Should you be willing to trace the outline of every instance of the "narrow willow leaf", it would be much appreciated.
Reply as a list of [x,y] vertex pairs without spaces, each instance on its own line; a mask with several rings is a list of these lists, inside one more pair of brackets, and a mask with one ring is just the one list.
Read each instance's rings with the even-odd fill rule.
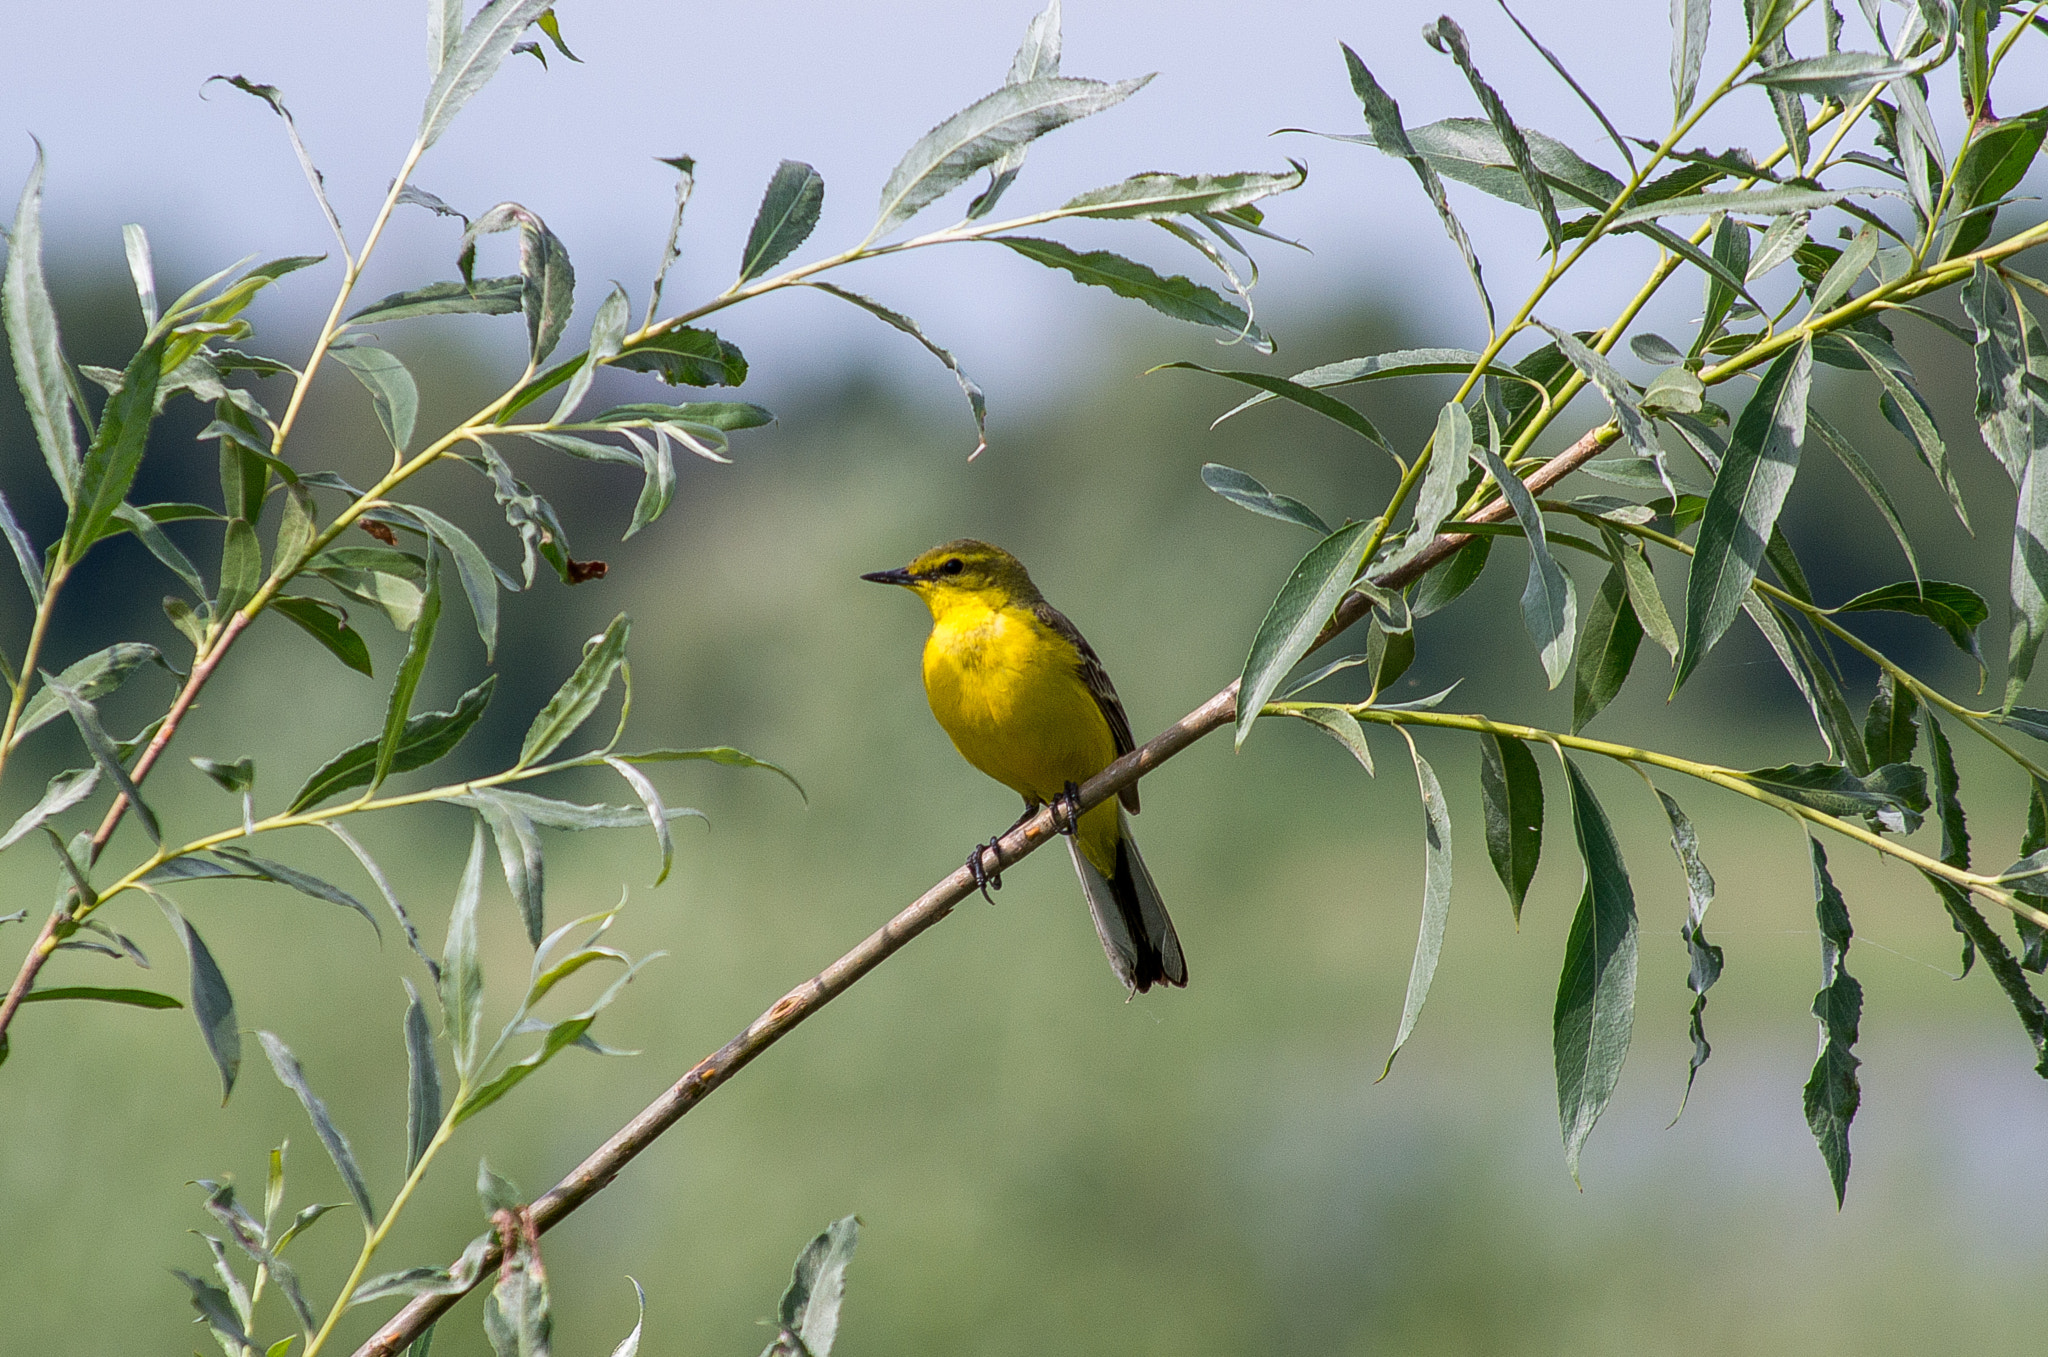
[[409,1000],[403,1023],[404,1038],[408,1060],[407,1173],[411,1173],[423,1158],[442,1119],[442,1097],[431,1032],[425,1011],[417,991],[409,979],[404,981]]
[[524,283],[519,276],[475,279],[472,284],[459,280],[448,280],[388,295],[348,317],[350,325],[374,324],[429,315],[452,314],[506,314],[521,311]]
[[646,810],[649,822],[656,835],[661,854],[661,869],[653,885],[659,886],[666,880],[672,868],[674,845],[668,822],[670,817],[658,791],[647,777],[625,759],[608,756],[604,761],[625,780],[639,798]]
[[140,793],[123,764],[122,759],[100,721],[96,708],[74,689],[46,673],[43,677],[45,688],[55,693],[69,711],[85,745],[98,768],[126,798],[151,841],[161,847],[162,833],[157,817],[142,799]]
[[1604,356],[1570,334],[1538,321],[1539,325],[1550,335],[1568,361],[1591,381],[1608,402],[1628,446],[1639,456],[1650,460],[1656,467],[1667,492],[1675,498],[1677,492],[1670,482],[1662,451],[1650,421],[1645,416],[1630,385]]
[[776,773],[796,789],[806,801],[807,795],[798,781],[784,767],[728,746],[715,746],[692,749],[664,749],[619,754],[615,756],[632,763],[691,761],[705,760],[729,767],[762,769]]
[[494,75],[521,35],[549,7],[548,0],[490,0],[464,27],[438,67],[426,101],[416,142],[422,150],[431,147],[470,98]]
[[1413,615],[1419,618],[1441,611],[1476,583],[1490,557],[1492,539],[1487,537],[1469,538],[1445,560],[1432,567],[1414,587],[1410,600]]
[[1687,947],[1689,962],[1687,986],[1695,995],[1689,1018],[1689,1034],[1694,1047],[1679,1111],[1681,1116],[1697,1074],[1712,1052],[1704,1032],[1703,1019],[1707,992],[1722,974],[1724,959],[1722,947],[1709,943],[1703,930],[1703,918],[1715,895],[1715,882],[1699,854],[1697,833],[1688,817],[1674,799],[1658,788],[1657,793],[1672,828],[1672,846],[1686,876],[1688,888],[1688,913],[1680,934]]
[[796,1261],[791,1281],[780,1302],[778,1318],[781,1331],[793,1336],[810,1357],[829,1357],[836,1339],[844,1293],[846,1271],[857,1245],[859,1221],[854,1215],[839,1219],[809,1243]]
[[1851,103],[1873,88],[1912,75],[1925,68],[1921,61],[1899,61],[1876,53],[1834,51],[1821,56],[1787,61],[1757,70],[1744,82],[1815,98],[1832,98]]
[[45,586],[40,559],[18,521],[4,494],[0,494],[0,534],[4,534],[32,599],[41,602]]
[[1241,676],[1236,707],[1236,745],[1241,746],[1262,709],[1295,663],[1302,659],[1356,578],[1377,522],[1349,524],[1326,537],[1306,554],[1282,587],[1256,633]]
[[1319,707],[1287,712],[1324,731],[1346,748],[1371,776],[1376,776],[1373,759],[1361,725],[1350,713],[1335,707]]
[[350,1307],[393,1297],[415,1297],[427,1295],[454,1295],[464,1293],[471,1283],[457,1278],[448,1269],[432,1266],[416,1266],[364,1280],[350,1295],[348,1303]]
[[1631,884],[1609,821],[1576,765],[1567,757],[1565,765],[1577,842],[1585,867],[1585,886],[1568,935],[1553,1020],[1554,1048],[1560,1118],[1568,1168],[1577,1183],[1579,1156],[1586,1139],[1611,1097],[1631,1040],[1638,950],[1636,909]]
[[1424,815],[1425,872],[1424,897],[1419,934],[1397,1034],[1380,1077],[1384,1080],[1401,1048],[1412,1033],[1430,989],[1445,935],[1452,888],[1452,842],[1449,812],[1436,774],[1409,738],[1409,743],[1417,774]]
[[[644,1325],[645,1305],[645,1293],[637,1281],[629,1276],[628,1280],[633,1284],[636,1294],[638,1310],[635,1325],[628,1335],[614,1349],[610,1357],[638,1357],[639,1345]],[[1051,0],[1051,8],[1056,15],[1059,0]]]
[[1553,251],[1562,244],[1562,229],[1546,176],[1538,168],[1521,129],[1514,122],[1499,94],[1485,82],[1470,56],[1468,40],[1460,27],[1446,16],[1424,31],[1425,40],[1438,50],[1448,52],[1465,75],[1477,99],[1506,148],[1544,226]]
[[1149,82],[1151,76],[1115,83],[1052,76],[1006,85],[939,124],[914,144],[891,173],[882,190],[877,219],[869,239],[888,233],[984,168],[1060,126],[1118,104]]
[[443,1020],[460,1080],[466,1083],[474,1077],[481,1018],[484,981],[478,955],[476,912],[480,897],[484,846],[484,825],[480,819],[473,827],[472,844],[450,918],[439,983]]
[[124,369],[121,390],[111,395],[101,411],[99,424],[72,484],[76,492],[61,545],[63,560],[78,561],[99,537],[127,496],[143,456],[161,374],[166,336],[160,336],[145,343]]
[[[1481,355],[1471,350],[1444,348],[1400,350],[1324,364],[1294,374],[1287,380],[1299,386],[1316,389],[1398,377],[1440,375],[1464,376],[1481,365]],[[1253,407],[1277,398],[1273,392],[1261,391],[1214,420],[1211,427]],[[1515,369],[1487,368],[1484,374],[1531,385],[1526,376]]]
[[1840,299],[1847,296],[1859,277],[1875,260],[1878,245],[1876,229],[1867,224],[1834,261],[1815,287],[1810,313],[1817,315],[1829,309]]
[[564,389],[564,393],[549,421],[559,423],[569,418],[589,391],[599,367],[617,356],[622,347],[630,313],[629,301],[622,287],[615,283],[593,319],[590,340],[582,362]]
[[1977,385],[1975,412],[1982,435],[2016,484],[2020,481],[2035,445],[2036,412],[2040,402],[2028,385],[2028,358],[2021,321],[2002,281],[1980,261],[1960,294],[1964,309],[1975,330],[1974,356]]
[[417,416],[419,399],[416,382],[402,361],[386,350],[365,345],[357,345],[332,349],[333,359],[350,370],[371,396],[377,417],[394,449],[403,455],[411,441]]
[[1522,740],[1486,731],[1480,735],[1480,778],[1488,853],[1496,874],[1507,891],[1517,927],[1524,902],[1540,858],[1544,812],[1542,779],[1534,758]]
[[1293,497],[1273,492],[1247,473],[1216,463],[1205,463],[1200,472],[1203,483],[1219,496],[1252,512],[1310,529],[1320,537],[1327,536],[1332,530],[1311,508]]
[[1733,620],[1748,593],[1797,468],[1805,432],[1807,399],[1812,377],[1811,342],[1803,342],[1773,363],[1736,422],[1729,450],[1708,501],[1688,578],[1686,624],[1673,687],[1674,693]]
[[1917,579],[1919,575],[1917,556],[1896,507],[1877,474],[1848,439],[1818,412],[1810,409],[1808,415],[1809,426],[1851,474],[1879,511],[1905,556],[1909,567]]
[[1218,214],[1302,185],[1307,177],[1306,169],[1296,161],[1287,172],[1242,172],[1233,174],[1180,176],[1155,172],[1136,175],[1114,184],[1078,195],[1063,205],[1060,213],[1097,218],[1130,219],[1157,219],[1180,214]]
[[[394,773],[410,771],[431,764],[450,752],[477,722],[488,704],[497,675],[489,675],[478,685],[463,695],[449,712],[426,712],[407,721],[389,770]],[[314,772],[297,793],[287,813],[295,814],[341,792],[367,784],[375,771],[380,738],[372,738],[348,747]]]
[[1525,625],[1536,647],[1551,688],[1556,687],[1570,670],[1578,620],[1576,591],[1571,577],[1562,570],[1550,552],[1540,510],[1524,484],[1493,449],[1475,443],[1473,454],[1494,478],[1524,532],[1530,551],[1530,570],[1520,602]]
[[271,609],[294,622],[348,667],[367,676],[373,676],[373,664],[367,645],[359,633],[348,626],[345,612],[326,601],[303,596],[277,595],[272,600]]
[[459,1104],[454,1113],[455,1123],[460,1124],[494,1104],[558,1054],[584,1036],[594,1020],[590,1014],[583,1014],[548,1026],[541,1047],[527,1056],[506,1066],[498,1075],[478,1086]]
[[2008,708],[2017,700],[2030,676],[2044,636],[2048,636],[2048,446],[2035,448],[2020,479],[2011,557],[2010,591],[2011,607],[2007,676],[2004,703]]
[[1917,717],[1920,704],[1912,688],[1899,686],[1891,673],[1882,674],[1867,714],[1864,729],[1864,745],[1868,762],[1873,767],[1910,762],[1918,741]]
[[[277,87],[252,81],[240,75],[230,76],[215,75],[208,80],[220,80],[268,104],[284,123],[288,137],[309,186],[333,233],[347,251],[347,240],[340,222],[326,194],[324,176],[316,166],[298,133],[295,120],[285,104]],[[184,298],[170,309],[174,317],[182,308]]]
[[196,598],[205,600],[207,593],[199,573],[185,553],[173,543],[154,519],[134,506],[124,503],[115,510],[114,517],[139,539],[149,552],[181,579]]
[[653,372],[670,385],[713,386],[737,386],[743,383],[749,370],[741,350],[709,331],[677,325],[636,344],[626,347],[612,365],[629,370]]
[[213,601],[213,616],[224,618],[238,611],[252,599],[264,580],[261,544],[254,529],[248,519],[230,519],[224,536],[220,562],[219,589]]
[[1880,409],[1890,424],[1909,440],[1923,464],[1933,471],[1943,487],[1956,514],[1967,529],[1969,523],[1966,504],[1950,467],[1946,446],[1935,423],[1931,409],[1912,383],[1912,372],[1894,350],[1874,336],[1845,328],[1832,335],[1854,351],[1878,380],[1881,388]]
[[1671,74],[1674,103],[1674,123],[1682,119],[1691,107],[1701,71],[1709,29],[1710,0],[1671,0],[1671,24],[1673,35]]
[[1675,660],[1678,649],[1677,633],[1665,607],[1653,573],[1640,544],[1612,529],[1602,528],[1610,557],[1620,565],[1631,607],[1644,631]]
[[[536,365],[544,361],[559,342],[572,308],[575,277],[565,246],[538,215],[518,203],[506,202],[493,207],[469,226],[463,237],[457,263],[465,282],[472,282],[477,239],[483,235],[518,229],[521,277],[521,308],[528,324],[530,360]],[[489,10],[478,14],[479,22]]]
[[167,898],[151,891],[187,953],[191,980],[191,1006],[206,1046],[221,1076],[224,1106],[236,1081],[241,1061],[241,1039],[231,992],[218,966],[199,934]]
[[21,1003],[71,999],[95,1001],[151,1009],[175,1009],[186,1006],[174,997],[157,992],[132,988],[115,988],[84,986],[58,986],[35,989],[23,996]]
[[1460,488],[1472,468],[1473,438],[1470,417],[1462,405],[1452,400],[1441,408],[1429,453],[1430,459],[1416,497],[1412,523],[1402,547],[1386,560],[1386,569],[1399,568],[1430,547],[1442,525],[1456,509]]
[[1966,893],[1951,882],[1931,875],[1927,876],[1965,941],[1965,956],[1981,950],[1989,970],[2014,1009],[2036,1054],[2036,1073],[2048,1078],[2048,1009],[2029,986],[2021,962],[2013,957],[2004,939],[1991,926]]
[[390,773],[411,714],[412,702],[424,673],[437,628],[441,609],[438,554],[430,551],[425,568],[426,587],[422,604],[408,641],[408,647],[388,698],[384,730],[378,744],[369,786],[373,792]]
[[1912,765],[1888,764],[1860,777],[1838,763],[1783,765],[1738,774],[1762,789],[1802,805],[1837,816],[1893,813],[1915,827],[1930,805],[1924,771]]
[[538,948],[546,932],[544,920],[544,858],[534,823],[519,809],[488,791],[479,791],[466,798],[490,827],[499,855],[508,891],[519,911],[530,942]]
[[2048,129],[2048,111],[2038,111],[2001,121],[1980,132],[1967,146],[1955,166],[1950,203],[1946,215],[1953,237],[1937,257],[1949,259],[1975,251],[1990,237],[1997,210],[1986,210],[2016,189],[2040,149]]
[[229,1351],[246,1352],[255,1344],[246,1334],[232,1298],[226,1290],[178,1269],[170,1269],[190,1290],[192,1304],[202,1320],[227,1344],[233,1344]]
[[1081,283],[1106,288],[1117,295],[1137,300],[1174,319],[1224,330],[1264,353],[1271,350],[1272,342],[1246,311],[1183,275],[1162,276],[1142,264],[1105,250],[1082,254],[1056,241],[1022,236],[999,236],[989,238],[1047,267],[1064,270]]
[[[2019,846],[2022,860],[2027,860],[2048,847],[2048,785],[2037,778],[2031,778],[2026,831]],[[2021,968],[2037,974],[2048,971],[2048,930],[2024,918],[2017,918],[2017,928],[2022,944]],[[2035,882],[2026,887],[2014,887],[2014,894],[2037,909],[2048,910],[2048,892],[2042,891],[2042,883]]]
[[22,814],[0,838],[0,850],[11,847],[51,819],[85,800],[96,789],[101,773],[100,767],[96,766],[63,772],[51,778],[41,799]]
[[386,875],[376,861],[354,836],[338,824],[330,821],[322,825],[353,853],[376,886],[401,927],[409,945],[426,967],[431,976],[438,985],[440,975],[439,963],[424,951],[418,932],[409,915],[397,897]]
[[311,1090],[299,1061],[283,1041],[268,1031],[259,1031],[258,1035],[278,1079],[298,1097],[313,1123],[316,1134],[329,1154],[366,1223],[374,1228],[377,1218],[366,1183],[346,1138],[335,1124],[324,1102]]
[[816,226],[825,194],[823,177],[809,164],[793,160],[782,160],[767,187],[743,251],[737,284],[743,284],[762,275],[786,258],[807,239]]
[[403,510],[423,524],[427,531],[448,551],[456,566],[457,574],[470,605],[478,634],[484,645],[487,660],[494,656],[498,618],[497,575],[489,560],[468,534],[447,520],[427,510],[411,505],[403,505]]
[[1617,695],[1633,664],[1645,630],[1634,612],[1624,568],[1618,563],[1611,567],[1589,609],[1579,645],[1573,692],[1573,731],[1574,735]]
[[866,311],[916,340],[953,373],[967,400],[977,425],[978,445],[970,460],[986,447],[986,403],[983,391],[962,369],[953,353],[929,338],[915,320],[865,296],[826,282],[812,281],[807,285],[836,296]]
[[1609,222],[1610,231],[1639,222],[1674,216],[1703,216],[1721,213],[1768,217],[1801,211],[1809,212],[1839,205],[1859,194],[1896,196],[1896,191],[1879,186],[1825,190],[1791,187],[1705,192],[1684,195],[1624,209]]
[[1813,1011],[1820,1024],[1820,1052],[1804,1090],[1804,1111],[1830,1175],[1839,1207],[1842,1202],[1850,1166],[1849,1129],[1860,1102],[1860,1087],[1856,1071],[1861,1062],[1852,1052],[1858,1038],[1862,999],[1862,988],[1843,966],[1853,932],[1845,903],[1828,871],[1825,851],[1819,842],[1809,837],[1818,918],[1822,943],[1822,987],[1814,999]]
[[259,857],[232,845],[224,845],[214,850],[217,855],[260,874],[263,879],[286,885],[303,894],[351,909],[361,915],[381,937],[381,931],[369,909],[351,894],[313,875],[271,860]]
[[1469,238],[1452,209],[1435,165],[1416,149],[1404,127],[1397,102],[1380,85],[1350,46],[1341,44],[1354,94],[1360,99],[1374,145],[1383,152],[1406,160],[1420,181],[1452,243],[1458,248],[1485,314],[1490,331],[1494,326],[1494,310],[1483,281],[1481,266]]
[[1341,425],[1383,449],[1392,446],[1366,416],[1351,406],[1314,388],[1292,380],[1258,372],[1219,370],[1188,362],[1173,362],[1161,366],[1160,370],[1185,369],[1229,379],[1303,406]]
[[1961,650],[1974,657],[1980,655],[1976,631],[1988,619],[1988,608],[1981,596],[1966,586],[1938,580],[1901,582],[1865,592],[1834,609],[1838,612],[1887,611],[1912,614],[1926,618],[1942,628]]
[[[1005,79],[1006,86],[1059,75],[1062,46],[1060,0],[1048,0],[1047,7],[1031,19]],[[1027,153],[1027,146],[1020,145],[1010,149],[989,166],[990,181],[987,187],[971,201],[966,215],[970,221],[987,216],[1019,175]]]
[[605,631],[590,644],[578,666],[534,719],[527,732],[515,767],[523,768],[548,755],[588,719],[608,690],[611,682],[624,659],[631,620],[623,612],[614,618]]
[[629,538],[665,513],[673,498],[676,482],[673,459],[666,436],[660,435],[650,441],[627,428],[623,432],[637,450],[643,470],[643,487],[637,499],[632,517],[624,537]]
[[74,501],[80,471],[80,454],[76,427],[72,421],[71,381],[58,323],[43,269],[41,209],[45,162],[39,141],[35,161],[23,190],[9,236],[4,281],[0,286],[0,311],[29,420],[52,479],[68,505]]

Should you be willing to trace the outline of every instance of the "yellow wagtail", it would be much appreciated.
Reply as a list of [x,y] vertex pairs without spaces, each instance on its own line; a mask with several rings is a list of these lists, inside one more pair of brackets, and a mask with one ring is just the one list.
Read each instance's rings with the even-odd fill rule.
[[[1132,992],[1144,992],[1156,983],[1185,986],[1187,967],[1175,930],[1135,844],[1126,813],[1140,809],[1136,786],[1076,817],[1078,785],[1134,747],[1128,719],[1100,660],[1073,624],[1042,597],[1021,562],[1004,550],[980,541],[961,539],[933,548],[903,568],[864,574],[862,579],[907,587],[925,601],[935,621],[923,653],[923,678],[932,713],[968,762],[1024,797],[1026,818],[1048,804],[1068,844],[1101,940],[1115,972]],[[983,853],[994,849],[994,840],[975,849],[968,866],[984,892],[1001,881],[985,869]]]

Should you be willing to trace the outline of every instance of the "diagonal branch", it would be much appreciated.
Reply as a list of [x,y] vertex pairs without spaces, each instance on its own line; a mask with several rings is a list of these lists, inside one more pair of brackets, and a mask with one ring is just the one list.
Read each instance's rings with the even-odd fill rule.
[[[531,1206],[531,1218],[538,1231],[549,1230],[611,1183],[630,1161],[747,1064],[971,896],[976,886],[963,864],[816,976],[792,989],[737,1036],[688,1071]],[[1085,783],[1079,795],[1083,809],[1097,805],[1234,718],[1237,687],[1235,680],[1183,718]],[[394,1357],[467,1293],[416,1297],[357,1350],[353,1357]],[[1608,447],[1619,434],[1612,423],[1590,432],[1525,479],[1532,493],[1539,493]],[[999,866],[1007,867],[1056,838],[1049,810],[1043,810],[995,842]],[[1469,534],[1441,534],[1413,560],[1373,580],[1383,588],[1405,587],[1470,540]],[[1366,615],[1372,605],[1362,594],[1348,594],[1317,642],[1318,649]],[[1507,504],[1497,500],[1471,515],[1469,521],[1494,522],[1509,516]],[[501,1258],[494,1241],[475,1275],[489,1277]]]

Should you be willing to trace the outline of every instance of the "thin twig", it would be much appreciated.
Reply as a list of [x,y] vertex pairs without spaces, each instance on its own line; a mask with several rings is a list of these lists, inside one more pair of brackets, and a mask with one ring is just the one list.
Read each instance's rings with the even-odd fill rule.
[[[747,1064],[970,897],[976,885],[963,864],[815,977],[795,987],[719,1050],[700,1061],[531,1206],[534,1228],[544,1233],[610,1184],[630,1161]],[[1238,686],[1234,681],[1183,718],[1088,781],[1079,792],[1083,809],[1099,804],[1204,737],[1232,722]],[[462,1297],[457,1294],[416,1297],[357,1350],[353,1357],[394,1357]],[[1617,435],[1611,424],[1590,432],[1526,478],[1532,492],[1539,492],[1605,449]],[[1049,811],[1044,810],[996,841],[999,864],[1007,868],[1056,837]],[[1373,579],[1381,588],[1400,588],[1412,582],[1470,540],[1470,534],[1442,534],[1412,561]],[[1316,644],[1318,649],[1368,613],[1371,601],[1356,592],[1348,596]],[[1473,521],[1497,522],[1510,512],[1504,501],[1495,501],[1471,516]],[[502,1260],[495,1243],[477,1272],[481,1280]]]

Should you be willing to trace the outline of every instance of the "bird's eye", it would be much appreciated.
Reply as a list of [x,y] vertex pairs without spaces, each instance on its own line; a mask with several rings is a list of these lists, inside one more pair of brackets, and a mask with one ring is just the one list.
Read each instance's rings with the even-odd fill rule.
[[958,558],[950,558],[941,567],[941,573],[948,575],[959,575],[964,570],[964,562]]

